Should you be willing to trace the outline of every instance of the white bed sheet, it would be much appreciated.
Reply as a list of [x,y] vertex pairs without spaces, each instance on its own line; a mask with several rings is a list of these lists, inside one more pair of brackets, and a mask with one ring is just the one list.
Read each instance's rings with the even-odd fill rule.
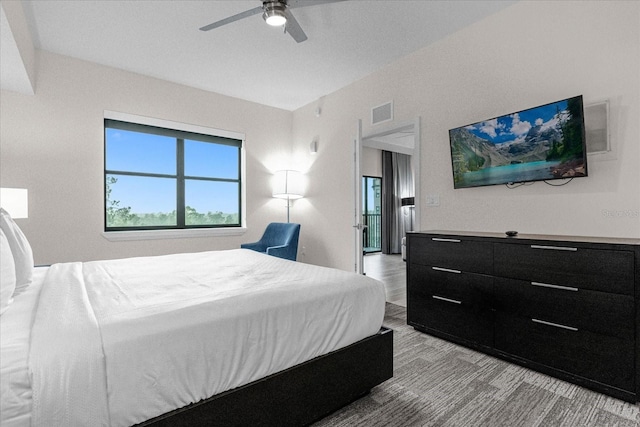
[[47,271],[49,267],[35,267],[32,284],[23,292],[15,297],[14,301],[0,319],[0,426],[5,427],[26,427],[30,425],[32,401],[32,395],[28,369],[29,341],[39,293]]
[[[76,416],[92,425],[124,426],[133,424],[253,381],[348,345],[376,333],[382,324],[385,302],[384,285],[373,279],[347,272],[284,260],[248,250],[237,250],[54,265],[48,275],[57,283],[45,282],[39,304],[50,308],[38,310],[32,336],[30,360],[34,397],[32,425],[71,425]],[[68,316],[51,309],[51,301],[54,307],[72,307]],[[50,396],[66,396],[66,401],[54,401]],[[48,359],[54,362],[55,370],[47,367]],[[54,321],[61,321],[66,327],[56,327]],[[79,351],[71,355],[67,350],[74,347]],[[95,372],[103,372],[104,378],[95,377]]]

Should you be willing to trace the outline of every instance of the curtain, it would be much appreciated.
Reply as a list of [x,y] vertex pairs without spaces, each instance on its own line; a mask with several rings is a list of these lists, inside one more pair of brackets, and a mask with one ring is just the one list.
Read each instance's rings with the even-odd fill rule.
[[401,198],[414,196],[414,190],[413,173],[411,165],[411,156],[382,150],[382,228],[381,249],[383,254],[396,254],[401,253],[401,241],[410,226],[413,209],[401,207]]
[[382,150],[382,183],[381,206],[381,221],[382,225],[381,234],[381,252],[384,254],[392,254],[392,241],[391,230],[393,230],[397,215],[397,210],[395,209],[394,196],[394,185],[392,159],[392,152]]

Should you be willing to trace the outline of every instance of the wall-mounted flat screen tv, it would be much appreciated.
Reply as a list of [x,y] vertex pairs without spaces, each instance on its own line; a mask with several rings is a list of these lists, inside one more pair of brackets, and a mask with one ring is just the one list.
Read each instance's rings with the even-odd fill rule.
[[562,179],[587,176],[587,156],[582,95],[449,130],[454,188],[463,188],[481,186]]

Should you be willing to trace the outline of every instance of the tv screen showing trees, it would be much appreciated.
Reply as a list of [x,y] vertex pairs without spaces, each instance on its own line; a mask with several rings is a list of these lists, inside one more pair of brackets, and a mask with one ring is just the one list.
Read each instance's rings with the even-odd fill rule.
[[587,176],[587,160],[582,95],[566,99],[449,130],[454,188],[463,188],[481,186],[561,179]]

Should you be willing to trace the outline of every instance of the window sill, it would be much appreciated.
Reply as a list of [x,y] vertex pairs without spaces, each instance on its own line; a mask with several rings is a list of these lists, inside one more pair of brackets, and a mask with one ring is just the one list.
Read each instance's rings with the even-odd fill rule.
[[246,231],[246,227],[232,228],[198,229],[146,230],[124,231],[118,231],[102,232],[102,235],[106,240],[113,241],[157,240],[162,239],[191,238],[222,236],[232,236],[243,235]]

